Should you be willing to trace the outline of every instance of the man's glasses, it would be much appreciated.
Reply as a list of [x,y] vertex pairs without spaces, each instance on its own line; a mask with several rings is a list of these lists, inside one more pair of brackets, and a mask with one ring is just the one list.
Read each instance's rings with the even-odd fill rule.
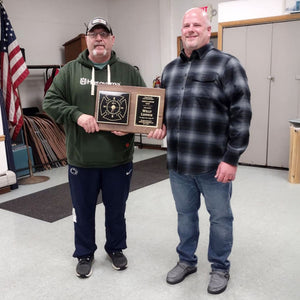
[[108,32],[104,31],[102,32],[97,32],[99,33],[93,32],[91,32],[87,33],[87,37],[88,36],[94,39],[95,39],[99,34],[101,38],[106,38],[111,34]]

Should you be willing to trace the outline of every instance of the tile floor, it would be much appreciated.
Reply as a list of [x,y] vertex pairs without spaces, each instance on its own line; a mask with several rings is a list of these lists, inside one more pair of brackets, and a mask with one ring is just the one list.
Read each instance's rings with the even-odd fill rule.
[[[8,300],[72,299],[131,300],[191,300],[202,299],[267,300],[284,299],[293,300],[300,299],[299,283],[300,279],[300,184],[290,184],[287,179],[289,171],[243,166],[239,166],[237,178],[233,184],[232,208],[235,216],[234,227],[234,246],[231,257],[231,277],[227,290],[221,295],[209,295],[206,291],[209,275],[209,265],[207,261],[208,215],[203,204],[199,212],[201,234],[197,254],[199,259],[198,272],[193,274],[180,284],[172,286],[165,282],[166,273],[178,262],[175,248],[178,242],[176,230],[176,214],[168,179],[130,193],[127,207],[128,247],[125,251],[129,261],[129,267],[124,271],[120,272],[113,270],[103,250],[104,240],[104,211],[101,203],[97,209],[97,237],[98,249],[95,255],[94,274],[88,279],[81,280],[75,276],[76,260],[72,258],[73,248],[73,231],[72,216],[53,223],[48,223],[0,209],[0,251],[1,255],[0,270],[0,281],[1,299]],[[66,167],[50,170],[39,174],[51,177],[47,182],[21,186],[16,190],[0,196],[0,203],[67,181]],[[137,149],[135,154],[136,161],[165,153],[158,150]]]

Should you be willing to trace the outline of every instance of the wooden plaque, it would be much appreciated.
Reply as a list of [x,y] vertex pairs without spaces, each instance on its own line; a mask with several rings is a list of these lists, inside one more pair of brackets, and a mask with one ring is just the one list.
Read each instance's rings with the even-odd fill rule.
[[101,83],[97,88],[95,111],[95,117],[100,129],[106,131],[121,131],[131,133],[148,133],[153,130],[162,128],[163,117],[165,96],[165,90],[158,88],[151,88],[131,86],[103,85]]

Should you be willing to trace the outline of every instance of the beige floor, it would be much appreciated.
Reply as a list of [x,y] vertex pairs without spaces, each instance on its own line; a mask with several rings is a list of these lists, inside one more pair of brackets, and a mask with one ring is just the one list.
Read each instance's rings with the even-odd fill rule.
[[[130,263],[127,270],[119,272],[113,270],[103,250],[104,240],[104,213],[102,204],[97,207],[97,236],[98,248],[92,277],[85,280],[77,279],[74,270],[77,262],[72,258],[73,246],[73,231],[72,216],[53,223],[47,223],[0,209],[0,251],[1,255],[0,270],[0,279],[1,299],[8,300],[72,299],[131,300],[175,300],[222,299],[251,300],[300,299],[299,285],[300,279],[300,184],[289,184],[287,171],[252,167],[239,166],[237,178],[233,185],[232,207],[235,216],[234,227],[234,248],[230,258],[232,263],[231,278],[227,289],[223,294],[216,296],[207,294],[206,290],[209,277],[209,265],[207,261],[208,215],[203,204],[199,212],[201,234],[197,254],[199,258],[198,272],[192,275],[178,285],[170,286],[165,281],[166,273],[178,262],[175,250],[178,240],[176,230],[176,215],[168,179],[130,193],[127,206],[128,248],[125,252]],[[66,181],[66,167],[41,173],[51,178],[45,183],[20,187],[19,189],[0,196],[0,203]],[[135,161],[162,154],[159,150],[138,150],[135,155]]]

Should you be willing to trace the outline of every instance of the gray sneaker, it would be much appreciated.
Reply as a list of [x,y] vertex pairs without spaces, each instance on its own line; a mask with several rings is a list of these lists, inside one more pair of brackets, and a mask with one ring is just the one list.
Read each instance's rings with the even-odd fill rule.
[[197,271],[197,267],[196,266],[192,266],[186,263],[182,262],[178,262],[176,266],[171,270],[168,272],[166,280],[168,284],[176,284],[184,280],[186,276],[193,273]]
[[209,274],[211,275],[209,284],[207,289],[208,293],[213,294],[219,294],[223,292],[227,287],[228,282],[230,277],[229,273],[226,271],[214,270]]

